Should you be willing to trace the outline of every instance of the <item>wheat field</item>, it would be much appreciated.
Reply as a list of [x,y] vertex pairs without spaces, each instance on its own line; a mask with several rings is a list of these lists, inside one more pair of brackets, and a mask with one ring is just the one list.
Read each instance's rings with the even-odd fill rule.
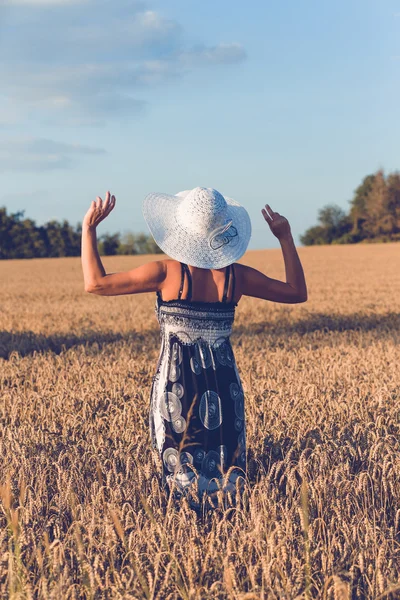
[[[371,244],[298,248],[308,285],[309,301],[296,305],[279,304],[243,296],[237,308],[232,342],[245,393],[247,429],[248,479],[243,497],[230,508],[198,517],[185,503],[171,504],[161,490],[161,460],[150,444],[148,425],[150,387],[159,352],[159,332],[154,310],[155,294],[105,297],[84,293],[80,258],[0,261],[0,524],[0,597],[16,599],[226,599],[400,599],[400,244]],[[248,251],[240,262],[254,266],[270,276],[285,279],[281,250]],[[106,272],[125,271],[156,257],[103,257]]]

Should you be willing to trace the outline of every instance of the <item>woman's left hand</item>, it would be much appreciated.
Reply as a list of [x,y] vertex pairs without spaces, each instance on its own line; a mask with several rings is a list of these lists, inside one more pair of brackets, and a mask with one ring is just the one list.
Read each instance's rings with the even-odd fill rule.
[[272,210],[269,204],[265,204],[265,208],[261,209],[262,214],[269,225],[272,233],[280,240],[291,236],[291,230],[290,225],[287,219],[283,216],[276,212]]
[[92,201],[91,205],[85,216],[83,220],[83,226],[91,228],[96,228],[99,223],[106,218],[115,206],[116,199],[114,195],[111,196],[110,192],[108,190],[104,204],[101,197],[97,197],[97,201]]

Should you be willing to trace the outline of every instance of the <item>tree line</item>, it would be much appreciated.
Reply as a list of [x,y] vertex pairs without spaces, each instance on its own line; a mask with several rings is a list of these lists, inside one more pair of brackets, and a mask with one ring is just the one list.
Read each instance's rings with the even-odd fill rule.
[[[308,229],[300,238],[302,245],[335,244],[343,244],[363,242],[375,242],[400,241],[400,172],[396,171],[385,176],[383,169],[366,176],[354,192],[348,212],[336,204],[328,204],[318,211],[318,224]],[[82,227],[79,222],[74,228],[66,219],[61,222],[52,220],[39,227],[32,219],[24,218],[24,211],[8,214],[4,206],[0,210],[0,259],[55,257],[80,256]],[[98,248],[100,255],[126,255],[163,253],[150,234],[128,232],[124,234],[116,233],[112,234],[106,233],[98,238]]]
[[308,229],[300,238],[301,244],[306,245],[331,244],[343,244],[363,242],[377,242],[400,241],[400,172],[396,171],[385,176],[384,172],[381,168],[375,173],[366,176],[354,192],[353,198],[349,201],[350,205],[348,212],[344,211],[341,207],[335,204],[329,204],[320,209],[318,213],[318,224]]
[[[66,219],[61,222],[52,220],[41,226],[36,225],[35,221],[24,217],[25,210],[7,215],[7,209],[3,206],[0,210],[0,259],[58,257],[81,256],[81,239],[82,227],[79,222],[74,228]],[[153,254],[162,252],[150,234],[129,232],[124,234],[117,233],[113,234],[106,233],[98,238],[98,249],[100,255],[110,255]]]

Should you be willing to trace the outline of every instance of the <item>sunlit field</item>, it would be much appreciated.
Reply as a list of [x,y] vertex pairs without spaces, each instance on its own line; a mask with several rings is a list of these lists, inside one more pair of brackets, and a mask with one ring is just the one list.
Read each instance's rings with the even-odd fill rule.
[[[85,294],[80,258],[0,261],[0,484],[0,598],[99,599],[331,599],[400,598],[400,243],[299,248],[308,286],[309,301],[296,305],[280,304],[244,297],[238,304],[232,342],[245,393],[247,427],[248,477],[245,493],[232,507],[199,517],[185,504],[169,503],[161,488],[161,460],[150,444],[148,424],[150,388],[159,352],[159,332],[154,310],[155,294],[105,297]],[[249,251],[240,262],[256,267],[272,277],[285,279],[281,251]],[[128,270],[156,256],[103,258],[107,272]]]

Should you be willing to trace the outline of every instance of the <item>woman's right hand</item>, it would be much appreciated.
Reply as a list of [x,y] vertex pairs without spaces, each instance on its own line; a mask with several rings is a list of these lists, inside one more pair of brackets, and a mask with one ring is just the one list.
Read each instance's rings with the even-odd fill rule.
[[[291,230],[290,225],[287,219],[283,216],[278,213],[273,211],[268,203],[265,206],[261,211],[265,219],[269,225],[272,233],[280,240],[291,236]],[[268,209],[268,213],[266,209]]]
[[97,197],[96,201],[92,201],[91,205],[88,210],[83,220],[83,226],[86,227],[95,229],[99,223],[107,217],[113,209],[115,205],[116,200],[114,195],[111,196],[110,192],[108,190],[104,204],[101,197]]

